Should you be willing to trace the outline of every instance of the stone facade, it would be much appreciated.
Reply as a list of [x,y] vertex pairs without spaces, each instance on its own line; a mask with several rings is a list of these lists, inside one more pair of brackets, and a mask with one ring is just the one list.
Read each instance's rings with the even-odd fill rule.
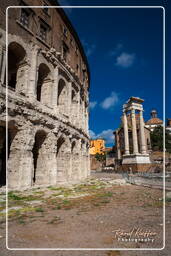
[[[7,166],[8,174],[8,184],[9,188],[14,189],[29,188],[34,185],[55,185],[61,183],[77,182],[85,178],[90,174],[89,159],[88,112],[89,99],[88,99],[90,75],[87,60],[83,48],[75,31],[67,17],[62,9],[54,8],[10,8],[8,11],[8,50],[5,46],[5,9],[8,5],[8,1],[1,0],[0,5],[1,14],[0,17],[0,185],[5,185],[5,171]],[[24,0],[26,1],[12,0],[9,5],[40,6],[45,4],[44,0]],[[45,0],[47,5],[57,5],[56,1]],[[8,143],[8,155],[6,156],[6,136]],[[8,70],[8,79],[6,79],[6,66]],[[5,57],[7,49],[8,64]],[[6,164],[5,155],[8,159]]]
[[94,155],[98,153],[99,154],[103,154],[104,156],[105,150],[105,140],[100,138],[98,139],[90,140],[90,149],[89,151],[90,155]]

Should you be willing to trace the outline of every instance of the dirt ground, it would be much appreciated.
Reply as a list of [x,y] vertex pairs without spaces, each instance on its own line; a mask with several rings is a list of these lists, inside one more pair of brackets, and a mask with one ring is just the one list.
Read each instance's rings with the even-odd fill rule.
[[[171,253],[171,230],[171,202],[166,202],[166,247],[164,250],[150,251],[138,251],[143,248],[157,248],[159,249],[163,247],[163,211],[162,192],[161,190],[126,184],[124,182],[119,175],[110,174],[96,173],[88,180],[80,185],[75,185],[68,187],[58,187],[38,188],[27,191],[19,192],[9,192],[9,213],[8,236],[8,244],[9,248],[74,248],[92,248],[92,250],[80,251],[53,251],[49,250],[45,251],[38,250],[22,251],[7,250],[5,247],[5,226],[4,217],[5,213],[3,200],[4,194],[1,192],[1,198],[0,219],[1,223],[0,240],[0,256],[14,255],[31,256],[54,256],[75,255],[86,256],[90,255],[94,256],[99,255],[113,256],[126,255],[130,256],[139,255],[170,255]],[[136,238],[144,238],[146,232],[154,232],[147,236],[150,239],[155,239],[148,241],[142,240],[137,241]],[[129,235],[124,234],[132,231],[131,235],[132,241],[128,241]],[[119,250],[111,250],[114,248],[125,248],[125,251]],[[133,248],[137,251],[129,251],[128,248]],[[94,248],[105,248],[102,250],[94,250]],[[121,238],[128,240],[121,241]]]

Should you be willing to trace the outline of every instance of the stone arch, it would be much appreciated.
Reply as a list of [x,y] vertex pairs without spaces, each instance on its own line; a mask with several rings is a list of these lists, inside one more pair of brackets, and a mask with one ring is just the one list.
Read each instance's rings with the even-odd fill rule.
[[59,68],[59,76],[60,76],[68,82],[70,81],[70,77],[66,71],[61,68]]
[[26,62],[26,58],[27,56],[26,51],[19,43],[15,42],[11,42],[8,47],[8,86],[14,89],[17,89],[17,91],[23,91],[25,86],[25,77],[28,67],[28,63]]
[[58,91],[57,104],[59,108],[59,112],[62,114],[67,114],[68,112],[68,107],[67,109],[68,103],[68,89],[67,82],[62,78],[60,78],[58,84]]
[[43,155],[43,145],[47,135],[45,131],[43,130],[38,130],[35,135],[35,139],[33,149],[32,147],[33,161],[33,169],[32,180],[33,184],[39,184],[40,180],[39,179],[44,162]]
[[60,182],[65,182],[68,178],[68,173],[70,170],[70,149],[71,151],[69,140],[65,135],[60,135],[57,141],[57,151],[56,155],[57,161],[57,181]]
[[76,101],[76,93],[74,89],[72,87],[71,99],[72,103]]
[[[6,124],[2,125],[0,128],[0,171],[1,175],[0,180],[2,181],[1,185],[5,185],[6,183],[6,177],[8,177],[8,184],[10,188],[12,185],[16,186],[18,181],[17,179],[19,174],[18,169],[14,168],[17,167],[14,165],[12,170],[11,158],[12,160],[13,158],[13,153],[15,149],[15,141],[18,134],[18,131],[14,121],[9,121],[8,124],[8,129],[6,129]],[[7,174],[6,172],[7,169]],[[7,163],[6,161],[7,159]]]
[[50,69],[45,63],[41,63],[38,68],[38,72],[37,89],[37,100],[47,105],[51,105],[52,97],[52,88],[53,90],[52,81],[51,71]]
[[[17,132],[16,128],[15,130],[12,130],[8,128],[8,131],[6,131],[6,127],[4,126],[0,126],[0,186],[6,185],[6,168],[7,166],[6,159],[9,159],[10,153],[10,148],[13,140]],[[7,139],[7,143],[6,145],[6,141]],[[7,132],[8,134],[5,133]],[[7,149],[6,147],[7,144]],[[7,158],[6,156],[7,153]]]

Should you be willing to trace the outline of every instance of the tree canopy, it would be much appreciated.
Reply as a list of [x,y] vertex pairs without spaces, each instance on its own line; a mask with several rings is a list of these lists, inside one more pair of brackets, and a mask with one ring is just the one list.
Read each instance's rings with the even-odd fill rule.
[[[152,150],[156,151],[159,150],[159,151],[163,151],[163,127],[161,126],[159,126],[154,128],[153,132],[151,132],[151,142]],[[171,135],[167,129],[165,132],[165,143],[166,151],[171,153]]]

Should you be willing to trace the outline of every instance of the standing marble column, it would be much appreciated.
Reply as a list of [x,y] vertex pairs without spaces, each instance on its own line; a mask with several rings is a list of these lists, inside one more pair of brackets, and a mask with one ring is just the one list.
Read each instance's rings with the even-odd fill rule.
[[128,155],[129,153],[129,139],[128,130],[127,117],[125,111],[123,114],[123,119],[124,133],[124,137],[125,151],[125,155]]
[[141,148],[141,152],[142,154],[146,154],[146,143],[145,136],[144,123],[143,116],[143,112],[141,109],[140,114],[140,136]]
[[135,109],[132,109],[131,112],[132,126],[132,132],[133,146],[133,152],[134,154],[138,154],[138,142],[137,133],[136,122],[135,113]]

